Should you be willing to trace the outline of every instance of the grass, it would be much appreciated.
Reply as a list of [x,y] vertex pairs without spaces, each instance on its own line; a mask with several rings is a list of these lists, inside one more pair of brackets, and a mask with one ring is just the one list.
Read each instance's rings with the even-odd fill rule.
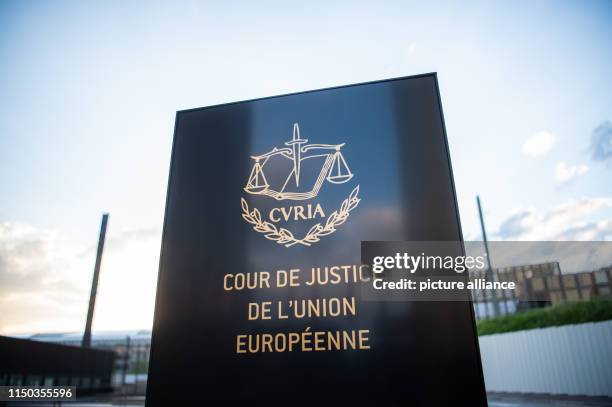
[[570,302],[546,308],[534,309],[525,311],[512,315],[493,318],[482,320],[477,322],[478,334],[481,336],[493,334],[565,325],[610,320],[612,319],[612,299],[598,299],[582,302]]

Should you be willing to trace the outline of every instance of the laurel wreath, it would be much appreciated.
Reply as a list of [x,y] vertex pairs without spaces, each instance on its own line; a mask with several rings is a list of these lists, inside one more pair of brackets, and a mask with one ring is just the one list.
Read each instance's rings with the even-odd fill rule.
[[292,232],[284,228],[278,228],[273,224],[262,219],[260,211],[255,207],[251,212],[245,199],[241,197],[242,212],[242,216],[246,221],[252,225],[254,230],[260,233],[263,233],[266,238],[288,247],[298,244],[309,246],[313,243],[319,242],[321,237],[329,235],[336,231],[336,228],[344,223],[352,210],[356,208],[361,200],[358,196],[359,190],[359,185],[354,188],[350,194],[342,203],[340,209],[331,213],[324,225],[320,223],[315,224],[306,234],[303,238],[299,239],[294,236]]

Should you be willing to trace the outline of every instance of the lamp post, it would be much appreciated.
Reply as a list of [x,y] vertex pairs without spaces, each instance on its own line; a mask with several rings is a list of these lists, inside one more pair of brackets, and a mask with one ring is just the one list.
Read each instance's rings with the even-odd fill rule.
[[[488,269],[486,275],[488,280],[492,282],[494,281],[490,255],[489,251],[488,242],[486,231],[481,203],[479,196],[476,197],[479,214],[480,221],[483,240],[484,245],[487,258]],[[500,314],[500,310],[496,291],[494,288],[491,292],[492,301],[493,305],[493,314],[495,318]]]
[[93,278],[88,309],[85,329],[82,342],[82,347],[91,347],[91,333],[93,317],[99,277],[102,255],[103,252],[107,225],[109,214],[103,214],[100,232]]

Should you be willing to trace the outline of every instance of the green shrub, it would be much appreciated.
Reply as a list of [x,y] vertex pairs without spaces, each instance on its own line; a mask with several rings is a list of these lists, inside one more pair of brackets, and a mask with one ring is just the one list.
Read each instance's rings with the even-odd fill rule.
[[548,327],[591,322],[603,321],[612,319],[612,300],[608,299],[598,299],[594,300],[581,302],[570,302],[546,308],[533,309],[521,312],[513,315],[505,316],[482,320],[477,322],[478,334],[483,336],[492,334]]

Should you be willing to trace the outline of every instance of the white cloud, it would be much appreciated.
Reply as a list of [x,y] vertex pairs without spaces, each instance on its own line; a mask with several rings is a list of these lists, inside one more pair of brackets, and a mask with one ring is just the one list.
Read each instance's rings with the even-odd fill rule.
[[[95,258],[96,235],[92,233],[92,241],[76,245],[59,232],[47,230],[20,222],[0,222],[0,334],[8,334],[65,331],[80,332],[84,327],[90,286]],[[161,232],[159,228],[142,228],[119,231],[116,235],[109,231],[102,264],[94,322],[94,330],[131,329],[150,328],[152,321]]]
[[549,132],[545,131],[541,131],[536,133],[527,139],[524,143],[522,149],[523,153],[531,157],[536,157],[544,155],[550,151],[554,145],[556,141],[557,137]]
[[599,222],[581,223],[575,225],[575,226],[564,231],[561,236],[562,240],[573,241],[592,241],[606,239],[612,239],[612,220],[604,220]]
[[67,330],[83,326],[82,319],[86,311],[85,306],[87,298],[86,289],[87,284],[81,277],[85,263],[77,256],[84,248],[67,243],[56,231],[45,230],[20,222],[0,222],[0,332],[9,333],[27,332],[34,329],[49,330]]
[[568,166],[565,162],[561,162],[557,164],[555,171],[555,177],[557,181],[561,183],[565,183],[577,177],[585,174],[589,171],[589,167],[583,164]]
[[589,149],[590,150],[592,159],[596,161],[606,161],[612,164],[612,122],[608,121],[605,121],[592,131],[591,143]]
[[553,241],[576,240],[604,240],[612,233],[612,222],[608,221],[600,222],[587,222],[583,220],[584,216],[589,215],[603,208],[612,208],[612,196],[602,198],[587,198],[579,200],[570,200],[544,213],[538,213],[532,209],[519,209],[506,219],[500,226],[496,236],[504,240],[531,241],[542,241],[549,240]]

